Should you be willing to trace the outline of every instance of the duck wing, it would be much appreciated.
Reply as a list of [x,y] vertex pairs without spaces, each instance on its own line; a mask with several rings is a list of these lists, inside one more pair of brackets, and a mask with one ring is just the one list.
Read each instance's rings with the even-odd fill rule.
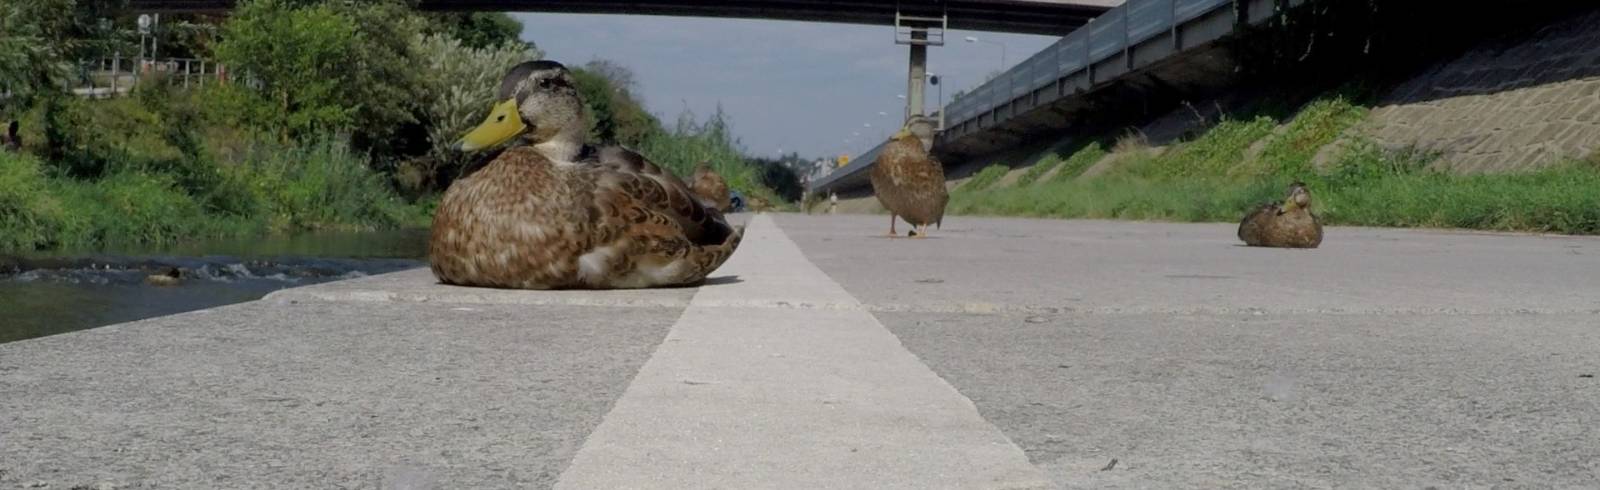
[[[613,190],[629,196],[636,206],[644,206],[654,212],[669,218],[680,228],[685,238],[696,245],[714,245],[723,243],[735,231],[723,215],[713,206],[700,200],[680,178],[634,151],[620,146],[611,146],[597,149],[584,162],[596,170],[606,172],[596,180],[602,184],[612,186]],[[598,203],[603,208],[608,206],[603,203]]]

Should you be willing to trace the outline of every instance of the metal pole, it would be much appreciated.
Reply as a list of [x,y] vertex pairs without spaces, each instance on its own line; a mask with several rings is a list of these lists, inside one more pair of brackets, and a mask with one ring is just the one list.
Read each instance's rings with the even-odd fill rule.
[[120,64],[120,52],[115,52],[112,60],[111,69],[111,80],[110,85],[112,94],[115,95],[118,93],[118,83]]

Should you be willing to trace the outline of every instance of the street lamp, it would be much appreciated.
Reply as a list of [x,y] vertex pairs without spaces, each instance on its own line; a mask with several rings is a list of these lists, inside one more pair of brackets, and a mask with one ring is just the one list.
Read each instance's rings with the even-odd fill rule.
[[1000,42],[984,40],[974,36],[967,36],[963,39],[969,43],[976,43],[981,42],[999,46],[1001,50],[1001,63],[1000,70],[1004,71],[1008,65],[1006,62],[1006,46],[1004,43]]

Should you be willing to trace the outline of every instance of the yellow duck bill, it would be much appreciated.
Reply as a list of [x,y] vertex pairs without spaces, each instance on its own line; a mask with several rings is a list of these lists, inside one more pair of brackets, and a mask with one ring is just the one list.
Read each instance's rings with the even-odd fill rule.
[[456,146],[459,151],[473,151],[496,146],[512,139],[524,132],[526,126],[519,115],[516,100],[513,98],[496,104],[483,122],[464,136]]

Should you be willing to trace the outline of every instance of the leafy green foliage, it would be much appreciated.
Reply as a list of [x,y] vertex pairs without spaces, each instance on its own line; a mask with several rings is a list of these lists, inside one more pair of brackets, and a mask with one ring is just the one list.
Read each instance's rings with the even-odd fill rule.
[[703,121],[699,121],[692,113],[686,112],[680,115],[675,128],[670,131],[659,131],[650,134],[637,146],[638,150],[655,162],[681,176],[688,177],[699,163],[706,162],[727,181],[730,188],[749,196],[759,197],[775,203],[781,201],[772,191],[761,184],[761,177],[754,166],[747,164],[739,143],[732,135],[730,121],[720,109]]
[[421,102],[423,118],[428,122],[427,139],[430,148],[426,153],[403,164],[397,177],[406,188],[421,192],[443,189],[465,169],[470,160],[469,156],[452,150],[449,146],[483,119],[493,103],[500,80],[511,67],[521,62],[539,59],[542,55],[538,51],[517,45],[508,44],[485,48],[474,48],[445,35],[419,35],[415,40],[414,52],[427,63]]
[[588,108],[591,125],[589,139],[596,142],[638,145],[654,133],[661,131],[661,123],[647,112],[632,93],[632,73],[614,62],[595,60],[582,67],[571,70],[577,87]]
[[0,93],[11,94],[0,99],[0,121],[7,120],[5,116],[13,117],[24,109],[34,104],[40,97],[52,94],[55,87],[68,77],[69,66],[64,59],[67,44],[63,39],[69,18],[61,14],[72,7],[71,0],[41,0],[34,2],[8,1],[0,4]]
[[[1096,178],[1074,178],[1108,153],[1098,144],[1086,146],[1067,158],[1054,178],[1033,185],[988,189],[964,185],[952,196],[951,213],[1062,217],[1234,222],[1253,206],[1280,198],[1288,182],[1302,180],[1312,189],[1315,210],[1330,224],[1414,227],[1450,227],[1494,230],[1600,234],[1600,176],[1600,164],[1576,162],[1530,172],[1495,175],[1458,175],[1430,169],[1434,156],[1422,152],[1385,150],[1370,142],[1353,138],[1318,168],[1311,161],[1368,112],[1347,97],[1336,95],[1311,101],[1280,128],[1264,117],[1227,120],[1200,136],[1156,156],[1135,145],[1115,152],[1122,167]],[[1249,147],[1261,144],[1257,161],[1244,161]]]
[[1104,147],[1101,143],[1095,142],[1082,147],[1075,151],[1063,161],[1060,167],[1050,180],[1055,181],[1065,181],[1075,179],[1108,154]]
[[504,12],[474,12],[470,13],[448,12],[428,13],[426,30],[426,34],[441,35],[459,40],[466,47],[476,49],[501,48],[511,44],[510,49],[521,49],[534,50],[536,46],[520,40],[522,24]]
[[355,124],[356,101],[347,98],[351,79],[340,74],[352,72],[348,54],[355,49],[358,37],[354,20],[331,8],[320,5],[296,7],[283,0],[252,0],[240,5],[224,27],[223,40],[215,47],[219,59],[248,77],[261,99],[244,111],[248,116],[242,122],[279,134],[282,141],[349,129]]

